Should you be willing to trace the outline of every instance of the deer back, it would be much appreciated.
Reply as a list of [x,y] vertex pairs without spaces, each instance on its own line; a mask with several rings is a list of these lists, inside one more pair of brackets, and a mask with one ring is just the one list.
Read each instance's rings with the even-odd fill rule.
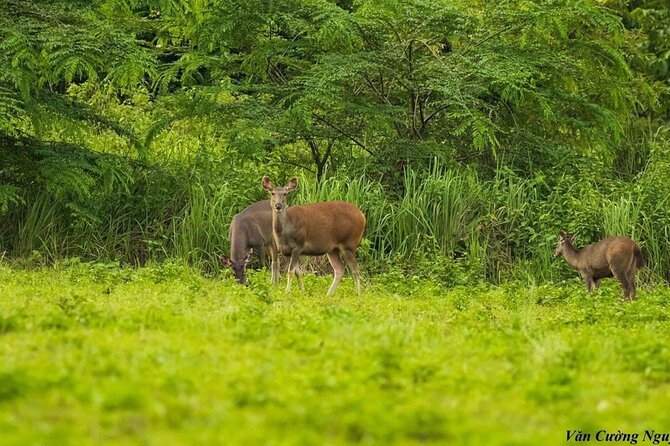
[[291,206],[286,210],[288,224],[283,227],[275,228],[282,251],[287,248],[300,247],[303,254],[310,255],[321,255],[331,251],[335,248],[351,250],[355,251],[363,236],[366,221],[365,217],[358,207],[350,203],[341,201],[333,201]]
[[253,204],[234,216],[231,222],[229,233],[229,238],[231,246],[231,257],[236,261],[241,261],[245,256],[249,248],[263,246],[269,246],[272,242],[272,213],[269,200],[264,200]]
[[637,265],[637,255],[639,248],[635,242],[629,238],[624,236],[619,236],[615,237],[611,237],[585,247],[579,252],[579,261],[581,267],[588,268],[595,271],[609,269],[614,267],[620,270],[627,270]]

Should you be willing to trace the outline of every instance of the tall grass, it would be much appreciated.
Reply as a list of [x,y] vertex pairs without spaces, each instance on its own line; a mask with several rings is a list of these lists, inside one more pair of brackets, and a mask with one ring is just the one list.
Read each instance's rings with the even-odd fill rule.
[[634,239],[640,243],[647,264],[647,268],[643,273],[643,277],[647,277],[651,281],[663,280],[667,282],[670,281],[670,210],[667,205],[669,196],[667,196],[662,199],[654,202],[651,206],[639,211],[639,215],[634,230]]
[[626,235],[634,239],[638,239],[640,226],[640,206],[633,200],[629,197],[622,197],[617,201],[609,202],[604,204],[601,211],[602,215],[602,227],[604,236],[613,236]]
[[536,206],[539,202],[539,196],[537,188],[530,180],[521,178],[510,172],[498,170],[495,176],[487,185],[488,195],[485,201],[487,219],[483,229],[486,235],[485,253],[484,260],[486,264],[487,278],[496,283],[500,282],[510,275],[519,277],[532,282],[538,281],[538,273],[543,270],[542,266],[544,246],[538,246],[538,240],[531,241],[533,234],[528,231],[528,222],[533,220],[537,212]]
[[181,213],[172,219],[171,226],[173,249],[171,254],[183,259],[192,265],[202,261],[209,263],[211,267],[216,265],[216,255],[225,251],[229,251],[228,242],[229,224],[235,214],[241,210],[242,204],[235,205],[236,201],[236,196],[233,189],[229,185],[224,184],[209,194],[202,185],[194,185],[191,189],[189,199]]
[[58,220],[56,217],[58,213],[58,205],[46,195],[38,195],[27,201],[29,202],[21,216],[17,216],[16,225],[16,232],[14,235],[14,254],[19,257],[26,257],[31,255],[33,251],[48,252],[54,257],[63,254],[58,246],[54,246],[49,241],[53,239],[54,233],[62,231],[62,228],[57,227]]
[[[490,179],[481,179],[474,170],[450,169],[435,162],[429,169],[422,171],[406,168],[398,185],[384,187],[380,179],[367,175],[350,177],[343,173],[328,173],[318,182],[308,175],[300,176],[298,189],[289,200],[293,204],[340,200],[356,203],[367,217],[365,237],[359,252],[363,264],[384,268],[402,262],[404,267],[420,269],[455,261],[477,271],[476,275],[494,283],[514,278],[530,283],[539,283],[564,277],[568,271],[551,256],[557,229],[577,226],[598,228],[580,239],[583,244],[595,241],[598,236],[625,234],[640,242],[649,266],[646,278],[670,280],[670,254],[667,247],[670,242],[670,218],[663,199],[657,200],[636,192],[610,199],[604,193],[586,197],[567,186],[555,192],[538,182],[501,169]],[[212,186],[212,182],[195,178],[188,182],[157,184],[149,182],[131,199],[122,195],[100,207],[99,215],[83,220],[48,193],[36,193],[25,205],[5,215],[6,223],[0,229],[0,248],[12,256],[50,262],[71,256],[100,261],[117,260],[137,265],[173,257],[208,270],[218,270],[217,254],[229,251],[228,230],[232,217],[254,201],[266,198],[257,178],[245,176],[242,186],[229,180]]]
[[389,207],[388,227],[385,231],[396,253],[403,257],[411,257],[425,251],[439,253],[446,256],[452,256],[459,243],[465,243],[476,225],[481,211],[482,188],[475,174],[469,170],[459,171],[444,169],[434,166],[423,176],[414,170],[406,169],[403,179],[403,193],[399,200],[392,203]]

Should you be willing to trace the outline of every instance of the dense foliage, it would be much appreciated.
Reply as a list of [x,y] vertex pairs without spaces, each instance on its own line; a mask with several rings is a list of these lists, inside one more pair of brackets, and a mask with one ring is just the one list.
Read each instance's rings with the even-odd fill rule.
[[565,266],[551,261],[550,249],[560,228],[578,232],[583,243],[620,232],[638,238],[649,260],[648,278],[667,279],[670,271],[667,171],[670,167],[670,148],[666,134],[668,82],[667,5],[658,1],[483,1],[309,0],[271,1],[101,0],[96,2],[20,0],[0,1],[0,248],[9,255],[40,263],[74,255],[89,260],[121,260],[135,264],[177,256],[212,270],[217,253],[227,249],[227,225],[233,214],[263,195],[258,183],[264,173],[281,180],[298,173],[304,190],[298,201],[341,197],[359,203],[370,217],[363,252],[369,270],[379,271],[396,264],[447,280],[495,280],[518,276],[535,281],[561,277]]

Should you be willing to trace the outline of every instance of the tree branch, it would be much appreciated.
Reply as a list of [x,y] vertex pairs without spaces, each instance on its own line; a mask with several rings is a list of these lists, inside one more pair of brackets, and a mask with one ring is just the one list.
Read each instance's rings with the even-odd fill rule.
[[327,126],[335,130],[371,155],[375,156],[375,154],[367,148],[365,144],[357,139],[355,136],[349,134],[345,131],[316,113],[312,113],[313,117]]
[[282,158],[279,160],[284,164],[286,164],[301,168],[306,170],[312,173],[315,173],[315,171],[307,166],[305,166],[301,164]]
[[426,117],[423,121],[422,127],[426,127],[426,126],[429,122],[431,120],[440,113],[448,108],[448,105],[443,105]]

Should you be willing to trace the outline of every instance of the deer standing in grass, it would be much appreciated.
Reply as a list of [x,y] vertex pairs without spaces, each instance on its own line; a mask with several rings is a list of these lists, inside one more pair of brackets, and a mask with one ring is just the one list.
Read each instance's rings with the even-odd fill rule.
[[624,236],[611,237],[587,246],[580,250],[574,248],[576,236],[569,237],[564,231],[560,231],[558,243],[554,252],[554,256],[562,255],[571,266],[579,271],[585,283],[587,291],[598,288],[600,279],[615,276],[621,284],[625,299],[636,300],[636,287],[635,280],[636,270],[645,267],[645,262],[639,247],[633,240]]
[[273,239],[272,230],[272,213],[270,201],[264,200],[251,205],[233,217],[229,231],[229,237],[231,249],[230,259],[223,254],[218,257],[224,266],[230,266],[238,283],[246,285],[247,279],[245,271],[247,266],[251,261],[254,249],[258,254],[261,268],[265,265],[265,253],[269,251],[271,258],[271,284],[279,283],[279,265],[277,255],[277,249]]
[[296,178],[292,178],[285,187],[274,187],[266,175],[262,180],[262,187],[271,194],[272,222],[273,236],[278,249],[283,255],[290,256],[290,262],[288,267],[286,293],[290,292],[292,275],[295,275],[300,289],[304,290],[300,274],[297,268],[300,255],[318,256],[326,254],[334,271],[334,279],[326,295],[333,295],[344,273],[345,266],[340,255],[341,254],[351,270],[355,283],[356,293],[360,295],[360,271],[354,255],[364,234],[366,220],[364,214],[353,204],[341,201],[323,202],[304,205],[288,206],[286,198],[289,193],[297,188],[298,183]]

